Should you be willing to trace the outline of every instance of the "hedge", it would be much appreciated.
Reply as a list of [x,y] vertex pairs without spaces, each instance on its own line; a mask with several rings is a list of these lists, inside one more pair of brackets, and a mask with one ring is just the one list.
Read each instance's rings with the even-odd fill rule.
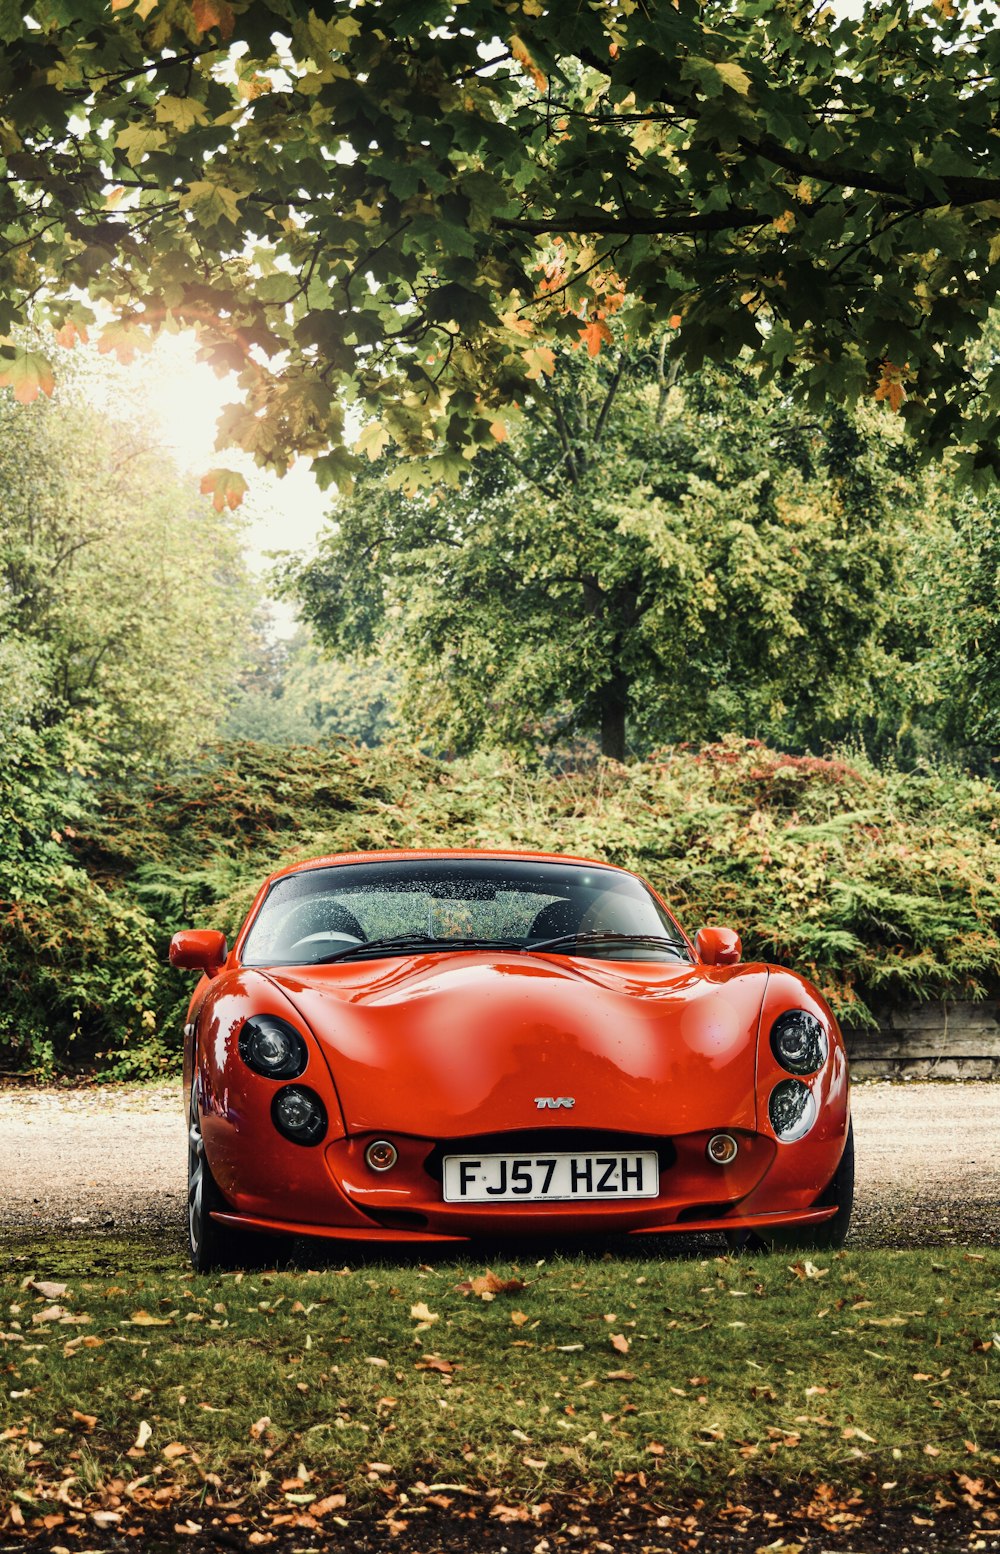
[[341,743],[292,748],[243,743],[215,746],[191,770],[134,791],[100,793],[61,841],[49,892],[0,903],[0,967],[8,993],[0,1024],[9,1045],[8,1073],[90,1069],[110,1077],[157,1074],[178,1064],[183,1009],[191,984],[165,963],[170,934],[181,926],[215,926],[232,935],[263,876],[286,862],[332,852],[412,846],[526,847],[606,859],[641,872],[663,893],[690,931],[709,921],[738,927],[748,956],[792,966],[816,981],[847,1026],[873,1026],[880,1002],[948,997],[985,998],[1000,984],[1000,794],[992,783],[948,770],[878,771],[863,760],[789,756],[753,741],[733,740],[699,750],[678,748],[626,767],[606,762],[576,775],[539,772],[498,756],[444,762],[392,745],[370,750]]

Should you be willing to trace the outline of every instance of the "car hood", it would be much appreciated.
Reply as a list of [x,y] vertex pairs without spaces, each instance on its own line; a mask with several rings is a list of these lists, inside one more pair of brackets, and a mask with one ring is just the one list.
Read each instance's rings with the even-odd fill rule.
[[[569,1126],[671,1134],[724,1126],[754,1128],[756,1037],[767,972],[763,966],[714,967],[613,962],[519,953],[456,952],[388,959],[373,973],[370,964],[272,970],[266,973],[296,1008],[321,1045],[334,1077],[349,1133],[377,1131],[443,1138],[538,1126]],[[573,1108],[541,1109],[537,1100],[573,1098]]]

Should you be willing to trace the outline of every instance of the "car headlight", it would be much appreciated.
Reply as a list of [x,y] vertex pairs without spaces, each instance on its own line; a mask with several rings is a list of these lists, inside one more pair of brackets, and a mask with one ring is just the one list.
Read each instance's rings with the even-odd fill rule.
[[327,1115],[320,1097],[305,1086],[289,1085],[277,1092],[272,1103],[272,1119],[278,1131],[293,1142],[308,1145],[319,1143],[327,1131]]
[[800,1080],[789,1079],[779,1082],[771,1093],[768,1109],[771,1125],[777,1137],[783,1142],[793,1142],[803,1137],[814,1124],[817,1114],[817,1104],[810,1088]]
[[271,1079],[295,1078],[305,1070],[308,1060],[308,1052],[302,1036],[288,1022],[270,1015],[251,1016],[244,1024],[239,1037],[239,1050],[241,1058],[255,1072]]
[[825,1062],[829,1051],[828,1037],[822,1023],[807,1010],[795,1009],[781,1014],[775,1021],[771,1029],[770,1039],[773,1055],[781,1066],[789,1072],[802,1075],[816,1073]]

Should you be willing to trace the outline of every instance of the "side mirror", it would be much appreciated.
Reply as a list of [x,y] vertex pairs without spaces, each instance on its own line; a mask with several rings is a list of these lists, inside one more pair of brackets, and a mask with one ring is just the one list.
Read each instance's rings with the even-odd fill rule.
[[171,965],[180,969],[202,970],[209,977],[215,977],[227,958],[227,940],[221,932],[213,930],[189,930],[175,933],[169,946],[169,957]]
[[725,966],[737,964],[741,959],[742,947],[740,936],[733,930],[723,927],[704,927],[698,931],[695,941],[697,953],[704,964],[716,966]]

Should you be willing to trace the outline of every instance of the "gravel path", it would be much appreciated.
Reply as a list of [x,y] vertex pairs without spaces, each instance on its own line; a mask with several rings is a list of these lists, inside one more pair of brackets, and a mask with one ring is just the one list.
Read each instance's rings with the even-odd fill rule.
[[[38,1230],[39,1234],[70,1229],[159,1232],[182,1225],[184,1208],[185,1132],[179,1085],[126,1090],[0,1090],[0,1227]],[[1000,1083],[869,1083],[856,1086],[853,1099],[857,1155],[857,1201],[851,1244],[892,1246],[1000,1244]]]

